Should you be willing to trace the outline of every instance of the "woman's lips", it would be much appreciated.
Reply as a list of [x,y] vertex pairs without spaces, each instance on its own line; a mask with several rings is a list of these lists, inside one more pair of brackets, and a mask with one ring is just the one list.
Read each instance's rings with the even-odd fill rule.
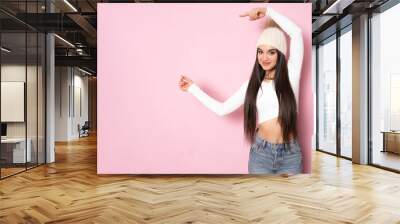
[[267,66],[271,63],[269,62],[264,62],[262,64],[265,66]]

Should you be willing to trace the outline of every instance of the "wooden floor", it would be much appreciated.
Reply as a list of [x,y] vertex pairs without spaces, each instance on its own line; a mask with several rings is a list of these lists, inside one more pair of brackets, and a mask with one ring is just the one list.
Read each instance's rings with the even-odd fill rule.
[[368,166],[352,165],[350,161],[341,159],[319,152],[313,153],[313,173],[309,175],[304,174],[286,178],[282,177],[241,175],[199,176],[150,175],[100,176],[96,175],[96,137],[89,137],[79,141],[56,145],[56,163],[39,167],[0,181],[0,223],[173,223],[325,223],[400,223],[400,175]]
[[400,154],[393,153],[389,152],[382,152],[377,150],[375,151],[374,152],[373,159],[373,163],[379,165],[386,167],[392,168],[393,169],[400,170]]
[[17,167],[19,168],[3,168],[5,167],[1,168],[1,176],[2,178],[5,177],[21,172],[26,170],[26,168],[25,167],[21,168]]

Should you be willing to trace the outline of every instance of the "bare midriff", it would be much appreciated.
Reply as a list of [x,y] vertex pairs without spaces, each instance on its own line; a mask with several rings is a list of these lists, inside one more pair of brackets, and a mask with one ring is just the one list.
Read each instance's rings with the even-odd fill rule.
[[281,126],[278,121],[278,117],[271,119],[263,122],[258,125],[258,130],[257,135],[261,137],[263,139],[271,143],[278,144],[283,143],[282,129]]

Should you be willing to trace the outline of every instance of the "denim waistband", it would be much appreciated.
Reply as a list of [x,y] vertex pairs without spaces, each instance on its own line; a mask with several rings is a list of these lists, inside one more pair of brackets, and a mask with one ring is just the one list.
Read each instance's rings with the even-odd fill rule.
[[297,139],[294,139],[294,138],[290,140],[286,144],[284,143],[272,143],[265,139],[264,139],[258,135],[257,131],[256,133],[255,141],[254,143],[258,145],[262,145],[263,149],[265,146],[269,146],[271,148],[282,148],[280,147],[286,148],[284,147],[288,145],[292,145],[296,143],[297,143]]

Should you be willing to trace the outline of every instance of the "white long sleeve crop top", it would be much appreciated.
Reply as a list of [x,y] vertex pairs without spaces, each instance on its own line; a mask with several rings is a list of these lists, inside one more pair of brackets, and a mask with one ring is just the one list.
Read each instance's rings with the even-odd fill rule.
[[[290,56],[287,63],[289,78],[296,100],[296,104],[298,102],[299,86],[304,49],[301,29],[297,25],[287,18],[271,8],[267,8],[267,13],[288,35],[290,38]],[[192,83],[188,89],[188,92],[195,96],[198,100],[208,108],[220,116],[223,116],[232,112],[239,108],[244,103],[247,87],[250,80],[246,80],[235,93],[222,103],[211,97],[194,83]],[[257,105],[258,122],[259,124],[268,120],[278,117],[279,113],[279,104],[274,85],[274,80],[269,81],[263,81],[257,96],[256,107]]]

